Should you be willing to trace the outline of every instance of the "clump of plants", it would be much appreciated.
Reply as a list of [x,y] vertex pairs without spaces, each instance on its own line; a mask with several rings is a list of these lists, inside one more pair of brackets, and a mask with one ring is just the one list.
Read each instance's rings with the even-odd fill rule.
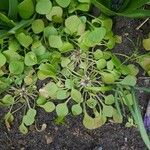
[[[14,114],[20,110],[22,113],[22,120],[20,124],[19,129],[22,133],[26,134],[30,125],[34,124],[38,108],[44,109],[48,113],[55,111],[57,115],[55,123],[62,123],[67,115],[70,113],[75,116],[83,114],[83,125],[89,129],[94,129],[101,126],[111,119],[116,123],[122,123],[123,119],[122,110],[125,106],[130,111],[139,128],[147,146],[149,147],[149,141],[143,123],[135,95],[136,90],[150,91],[136,86],[137,75],[140,70],[133,64],[127,63],[126,59],[123,63],[112,51],[116,43],[121,43],[121,37],[115,35],[112,31],[112,20],[106,16],[102,15],[96,18],[88,13],[91,6],[90,0],[81,1],[67,0],[66,1],[58,0],[15,0],[13,1],[6,1],[0,9],[0,93],[5,96],[1,96],[0,103],[0,107],[7,107],[8,111],[4,118],[6,126],[10,131],[14,118]],[[48,78],[48,82],[43,84],[41,88],[37,88],[37,81],[44,81]],[[141,65],[149,74],[149,66],[140,60]],[[147,58],[139,57],[142,59],[147,62]]]

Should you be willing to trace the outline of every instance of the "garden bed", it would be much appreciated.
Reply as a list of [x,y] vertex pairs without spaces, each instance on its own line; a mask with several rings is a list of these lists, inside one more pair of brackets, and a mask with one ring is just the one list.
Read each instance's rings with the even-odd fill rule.
[[[30,131],[27,135],[23,135],[18,131],[18,127],[20,123],[21,119],[21,112],[16,113],[15,121],[10,131],[8,131],[3,123],[0,124],[0,150],[12,150],[10,149],[19,150],[28,150],[32,149],[39,150],[96,150],[110,150],[108,149],[115,150],[147,150],[140,136],[139,132],[136,128],[132,127],[128,128],[125,127],[126,120],[121,124],[114,124],[111,120],[105,125],[100,128],[93,130],[89,130],[84,128],[82,124],[82,115],[79,117],[71,117],[71,115],[67,117],[63,125],[56,125],[53,121],[55,117],[54,113],[46,113],[42,110],[38,110],[38,113],[36,123],[37,128],[41,128],[41,126],[44,122],[48,127],[42,132],[37,132],[33,126],[30,127]],[[130,41],[125,37],[127,36],[131,38],[135,43],[139,37],[144,37],[149,33],[150,29],[150,22],[148,22],[138,30],[135,28],[140,25],[143,20],[139,20],[129,19],[121,17],[115,17],[114,20],[114,33],[123,36],[123,42],[117,46],[114,51],[117,52],[126,54],[130,55],[134,50]],[[141,105],[141,109],[144,116],[150,95],[143,93],[138,93],[139,100]],[[150,87],[150,82],[142,78],[138,79],[140,85]],[[4,110],[0,110],[0,119],[4,114]],[[142,69],[139,78],[143,74]],[[140,50],[142,53],[142,48]]]

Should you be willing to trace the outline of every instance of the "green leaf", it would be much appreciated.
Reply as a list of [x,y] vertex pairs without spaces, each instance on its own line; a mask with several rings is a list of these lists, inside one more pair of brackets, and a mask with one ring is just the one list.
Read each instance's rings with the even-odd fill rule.
[[60,103],[62,104],[58,104],[56,107],[56,112],[59,117],[63,117],[67,116],[69,111],[66,103]]
[[46,98],[50,98],[48,97],[52,98],[56,98],[56,94],[58,90],[58,86],[53,82],[49,82],[51,83],[46,84],[44,88],[43,86],[43,88],[39,90],[41,96],[45,97]]
[[111,16],[114,15],[116,15],[116,12],[113,11],[108,8],[100,2],[98,1],[100,0],[93,0],[91,1],[92,3],[93,4],[97,7],[104,13]]
[[35,117],[36,115],[36,110],[32,108],[31,108],[27,111],[27,115],[30,116]]
[[104,15],[100,17],[102,27],[104,27],[107,31],[108,32],[112,30],[113,23],[111,18],[105,17]]
[[9,88],[12,82],[12,80],[8,78],[2,77],[0,77],[0,94]]
[[19,131],[23,134],[27,134],[28,133],[28,129],[27,128],[24,124],[23,122],[19,127]]
[[110,105],[112,105],[115,101],[114,96],[111,94],[105,97],[105,104]]
[[73,80],[69,79],[66,79],[65,82],[65,87],[68,89],[72,89],[74,85]]
[[[14,1],[10,0],[9,1],[9,9],[8,16],[12,19],[16,19],[17,17],[17,9],[16,9],[18,5],[18,0],[12,0]],[[7,0],[7,1],[8,1],[9,0]],[[1,4],[0,3],[0,5],[1,5]],[[1,10],[1,9],[0,8],[0,10]]]
[[8,95],[5,95],[1,101],[2,101],[2,102],[5,106],[9,106],[14,104],[14,99],[11,95],[7,94]]
[[36,12],[42,15],[46,15],[47,14],[51,11],[52,7],[52,4],[50,0],[38,0],[36,6]]
[[105,68],[107,63],[105,59],[98,59],[100,60],[96,61],[97,69],[100,70],[101,70]]
[[41,80],[43,80],[49,77],[55,78],[56,76],[57,70],[55,69],[58,69],[54,66],[48,63],[44,64],[43,63],[39,66],[39,70],[37,74],[38,74],[38,78]]
[[122,114],[121,116],[115,108],[113,111],[113,119],[115,122],[116,123],[122,123],[123,121],[123,119]]
[[31,49],[36,55],[36,56],[40,56],[45,54],[46,50],[46,49],[42,44],[40,41],[36,41],[38,42],[33,43]]
[[10,112],[9,112],[4,116],[5,122],[5,124],[7,128],[9,128],[13,122],[14,121],[14,117],[12,113]]
[[63,42],[63,44],[61,48],[59,48],[59,50],[62,54],[63,53],[69,52],[74,50],[74,47],[71,43],[67,42]]
[[0,68],[5,65],[6,61],[6,57],[1,53],[0,54]]
[[35,120],[36,112],[36,110],[31,108],[27,111],[27,112],[25,116],[23,117],[23,121],[22,122],[27,126],[29,126],[33,124]]
[[25,56],[25,65],[29,66],[33,66],[33,65],[37,64],[37,58],[34,52],[28,52]]
[[104,72],[102,74],[101,72],[101,77],[103,82],[107,84],[111,84],[115,82],[115,78],[113,74]]
[[111,106],[103,105],[103,115],[107,117],[112,117],[113,113],[113,107]]
[[2,13],[0,11],[0,21],[1,25],[3,25],[7,27],[11,28],[15,26],[15,23],[10,19]]
[[79,10],[85,12],[83,11],[88,12],[89,11],[90,5],[86,3],[81,3],[83,4],[78,4],[75,10]]
[[32,24],[31,29],[32,27],[32,29],[35,34],[39,34],[39,33],[43,32],[44,28],[44,23],[42,19],[37,19],[33,21]]
[[150,10],[137,9],[137,10],[127,12],[127,11],[122,13],[118,13],[118,15],[124,16],[132,18],[137,18],[150,17]]
[[52,7],[52,10],[50,11],[51,12],[47,14],[46,17],[48,20],[60,23],[62,22],[63,9],[62,8],[58,6],[56,6]]
[[106,32],[106,29],[102,27],[96,28],[96,27],[91,31],[86,34],[88,35],[86,35],[84,40],[83,41],[86,46],[91,47],[96,46],[94,45],[99,45],[101,41],[102,41],[105,36]]
[[49,38],[49,45],[54,48],[58,48],[58,49],[62,47],[63,45],[63,43],[61,39],[61,36],[57,35],[50,35]]
[[143,39],[143,47],[146,49],[144,50],[150,51],[150,38],[146,39]]
[[61,66],[64,68],[68,66],[68,64],[72,61],[68,58],[64,57],[60,58],[62,59],[61,62]]
[[43,105],[47,102],[45,97],[41,96],[39,96],[36,102],[38,106],[39,105]]
[[20,15],[22,19],[28,19],[33,15],[34,11],[34,5],[32,0],[24,0],[18,5],[18,9],[19,15]]
[[113,88],[113,86],[106,86],[96,87],[92,87],[88,86],[84,88],[88,89],[87,90],[95,92],[102,92],[111,91]]
[[27,48],[31,45],[33,41],[32,37],[31,37],[28,35],[26,35],[22,32],[18,34],[17,33],[16,37],[18,41],[23,47]]
[[67,98],[68,96],[68,95],[66,90],[59,89],[57,92],[57,99],[62,100]]
[[12,61],[9,65],[9,69],[10,73],[18,75],[23,73],[24,69],[24,63],[23,62],[18,60],[16,60]]
[[129,69],[129,75],[136,76],[139,72],[138,66],[137,68],[134,64],[130,64],[126,67]]
[[92,109],[96,107],[97,103],[97,101],[95,99],[91,98],[87,100],[86,103],[88,107],[92,108]]
[[64,8],[68,7],[71,1],[72,0],[56,0],[57,4],[62,7]]
[[[123,14],[125,12],[129,13],[129,12],[133,12],[133,10],[135,10],[141,7],[150,1],[148,0],[130,0],[130,1],[127,6],[125,10],[124,9]],[[132,14],[133,13],[131,13],[131,14]]]
[[127,94],[126,97],[128,100],[128,104],[127,103],[125,98],[123,96],[123,101],[125,105],[128,105],[129,103],[129,105],[133,105],[133,101],[132,94]]
[[98,49],[92,54],[94,54],[94,58],[97,60],[101,59],[102,57],[103,59],[103,52],[99,49]]
[[129,76],[127,76],[120,82],[119,83],[123,85],[131,86],[135,86],[136,84],[136,82],[137,80],[135,76],[127,75]]
[[47,39],[50,35],[57,35],[58,34],[57,29],[52,26],[46,26],[48,27],[44,28],[44,35]]
[[114,55],[112,55],[112,59],[111,60],[114,64],[116,68],[120,68],[120,67],[122,64],[120,60]]
[[103,121],[104,123],[102,116],[100,115],[94,118],[90,117],[86,112],[84,112],[83,125],[88,129],[94,129],[98,128],[103,125]]
[[73,15],[69,17],[65,20],[65,25],[67,29],[68,31],[69,29],[70,34],[78,33],[77,32],[80,24],[82,24],[82,22],[78,16],[74,15]]
[[9,50],[16,51],[20,49],[20,45],[16,39],[13,39],[9,41]]
[[40,107],[41,107],[47,112],[53,112],[55,109],[55,104],[52,102],[47,102],[43,105],[40,105]]
[[32,22],[33,20],[33,18],[29,20],[22,20],[16,24],[15,25],[12,29],[8,31],[8,34],[15,34],[20,32],[21,30],[22,29],[29,26]]
[[146,55],[145,55],[138,60],[138,62],[144,70],[148,72],[149,70],[150,72],[150,55],[148,54]]
[[76,104],[72,106],[71,111],[72,109],[72,114],[76,116],[81,114],[82,112],[82,108],[80,104]]
[[107,62],[107,69],[109,70],[113,70],[114,68],[114,62],[113,64],[112,60],[108,61]]
[[71,91],[71,97],[75,102],[79,103],[83,102],[83,99],[81,94],[80,91],[77,90],[73,88]]

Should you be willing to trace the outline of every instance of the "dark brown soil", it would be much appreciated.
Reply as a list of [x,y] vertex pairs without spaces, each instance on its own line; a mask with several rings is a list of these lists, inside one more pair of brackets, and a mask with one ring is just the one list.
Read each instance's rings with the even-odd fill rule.
[[[42,132],[38,132],[31,126],[30,131],[27,135],[22,135],[18,130],[19,122],[20,124],[21,113],[18,113],[16,117],[15,123],[12,128],[11,131],[7,131],[6,127],[0,121],[0,150],[59,150],[145,150],[147,149],[144,144],[137,129],[133,127],[131,128],[126,128],[124,123],[120,125],[118,124],[113,124],[109,122],[101,128],[91,131],[84,128],[82,124],[82,116],[76,118],[69,116],[66,120],[64,125],[57,126],[53,122],[55,114],[48,114],[41,110],[39,110],[38,115],[37,123],[37,127],[40,128],[43,123],[47,124],[46,130]],[[120,17],[120,18],[116,17],[118,18],[114,18],[115,22],[114,27],[114,32],[118,34],[123,36],[123,43],[117,46],[115,50],[117,52],[122,52],[127,54],[131,54],[133,52],[133,48],[131,43],[125,36],[127,32],[131,38],[136,41],[138,37],[145,37],[150,30],[150,23],[145,24],[140,30],[136,31],[135,29],[141,22],[141,20],[136,20],[128,19]],[[139,93],[139,99],[141,106],[142,113],[144,114],[149,95],[143,93]],[[143,80],[139,80],[139,84],[145,86],[147,83]],[[4,114],[4,110],[0,110],[0,119]]]

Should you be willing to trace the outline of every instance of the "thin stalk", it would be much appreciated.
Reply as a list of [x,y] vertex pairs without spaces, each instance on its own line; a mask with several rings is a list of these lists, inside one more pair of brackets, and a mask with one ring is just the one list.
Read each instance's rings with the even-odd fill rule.
[[144,125],[141,113],[139,107],[139,106],[137,102],[137,97],[135,96],[135,92],[133,88],[132,87],[132,91],[131,89],[134,104],[134,109],[137,120],[136,120],[138,127],[140,131],[141,136],[145,144],[149,150],[150,150],[150,141],[146,131]]

